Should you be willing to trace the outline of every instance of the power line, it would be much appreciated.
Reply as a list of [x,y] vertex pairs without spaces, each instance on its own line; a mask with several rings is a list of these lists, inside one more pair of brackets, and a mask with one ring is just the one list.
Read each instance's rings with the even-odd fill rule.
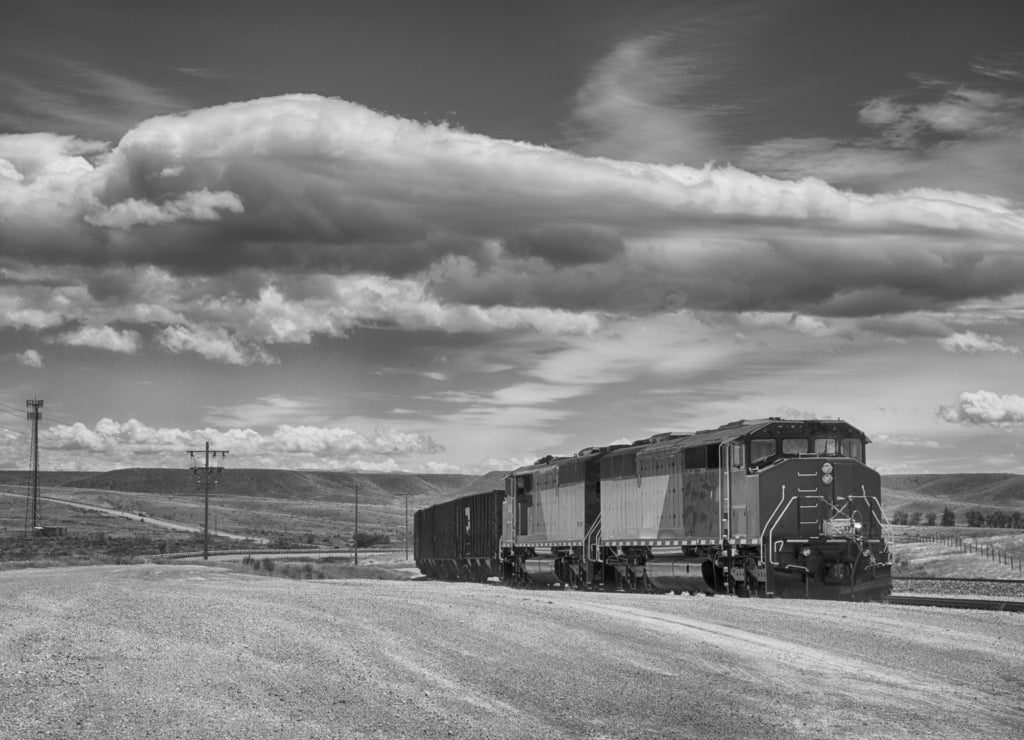
[[[71,426],[80,422],[74,421],[70,421],[60,416],[55,416],[52,411],[48,411],[48,420],[41,419],[39,422],[45,426],[52,427],[60,425],[67,426]],[[0,413],[6,414],[20,418],[23,412],[15,407],[0,402]]]
[[27,432],[2,425],[0,425],[0,429],[3,429],[19,435],[27,435]]
[[23,412],[22,410],[14,411],[10,411],[5,408],[0,407],[0,413],[2,413],[21,418]]

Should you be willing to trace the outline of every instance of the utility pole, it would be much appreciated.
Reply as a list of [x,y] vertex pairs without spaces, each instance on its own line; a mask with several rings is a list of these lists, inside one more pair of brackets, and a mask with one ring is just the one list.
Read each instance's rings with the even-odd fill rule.
[[204,491],[204,538],[203,559],[208,561],[209,545],[209,495],[211,483],[215,484],[223,469],[223,464],[211,468],[211,456],[215,462],[218,455],[223,459],[228,454],[228,450],[211,450],[208,440],[205,444],[205,462],[201,468],[195,456],[204,450],[188,450],[192,463],[191,468],[198,489],[201,485]]
[[354,538],[354,565],[358,566],[358,559],[359,555],[358,548],[359,535],[358,522],[359,500],[359,486],[357,480],[354,485],[355,493],[355,515]]
[[405,559],[409,560],[409,497],[414,494],[410,493],[400,493],[396,495],[404,496],[405,502],[405,534],[404,538],[405,542]]
[[31,530],[34,535],[38,524],[38,512],[39,508],[38,491],[39,456],[38,433],[39,422],[41,418],[41,409],[45,402],[40,399],[26,400],[26,406],[31,409],[27,412],[27,419],[32,421],[31,454],[32,467],[31,482]]

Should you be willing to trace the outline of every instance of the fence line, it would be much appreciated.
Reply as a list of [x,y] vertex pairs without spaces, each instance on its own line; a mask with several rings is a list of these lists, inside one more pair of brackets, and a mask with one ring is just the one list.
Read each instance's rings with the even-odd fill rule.
[[1009,565],[1011,570],[1015,568],[1020,572],[1024,573],[1024,559],[1012,555],[1003,550],[989,545],[968,541],[959,536],[937,535],[922,535],[914,533],[904,533],[905,537],[914,542],[925,542],[945,544],[956,548],[965,553],[979,554],[990,559],[994,562]]

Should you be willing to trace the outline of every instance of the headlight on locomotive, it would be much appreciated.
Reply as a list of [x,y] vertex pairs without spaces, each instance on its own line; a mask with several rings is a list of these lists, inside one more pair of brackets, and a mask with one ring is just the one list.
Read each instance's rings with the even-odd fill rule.
[[821,467],[822,478],[821,478],[823,485],[829,485],[833,482],[834,478],[832,474],[834,469],[833,465],[829,462],[825,462]]
[[806,558],[810,557],[812,553],[812,549],[808,546],[805,546],[800,549],[800,553],[801,557]]

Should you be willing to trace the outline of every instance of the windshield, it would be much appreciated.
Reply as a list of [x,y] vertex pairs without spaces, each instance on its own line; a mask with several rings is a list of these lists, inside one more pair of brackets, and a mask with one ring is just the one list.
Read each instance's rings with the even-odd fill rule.
[[815,441],[815,452],[820,455],[837,455],[837,440],[833,438],[817,438]]
[[805,438],[787,438],[782,440],[782,454],[792,456],[804,454],[808,453],[808,440]]

